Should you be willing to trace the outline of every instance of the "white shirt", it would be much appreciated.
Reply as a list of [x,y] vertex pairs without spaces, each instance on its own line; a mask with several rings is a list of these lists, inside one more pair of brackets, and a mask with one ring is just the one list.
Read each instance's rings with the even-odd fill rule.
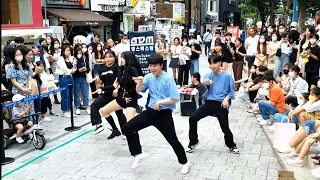
[[87,35],[86,39],[86,43],[87,45],[91,43],[92,38],[94,38],[94,37],[93,33],[91,33]]
[[245,45],[248,46],[247,53],[246,55],[249,56],[255,56],[255,55],[257,52],[257,46],[259,38],[258,34],[257,36],[256,34],[255,37],[250,37],[252,36],[247,37],[245,41]]
[[281,53],[286,53],[284,54],[290,55],[292,52],[292,46],[289,46],[288,48],[288,44],[284,43],[282,43],[281,46]]
[[170,52],[173,53],[177,53],[178,55],[172,55],[172,58],[179,58],[179,54],[180,54],[182,47],[181,45],[176,46],[174,45],[170,47]]
[[192,53],[191,48],[187,46],[183,47],[182,46],[180,53],[179,58],[185,60],[190,60],[190,57],[188,57],[192,55]]
[[126,51],[130,51],[130,44],[129,42],[126,44],[120,43],[115,46],[116,47],[111,48],[111,50],[113,50],[118,58],[118,59],[120,63],[121,55],[122,53]]
[[[57,63],[59,67],[59,68],[63,73],[63,75],[71,75],[72,73],[72,69],[70,69],[68,68],[64,59],[62,56],[60,56]],[[74,58],[75,57],[71,56],[70,55],[69,60],[73,65],[74,61],[73,63]]]
[[206,32],[203,37],[203,41],[206,42],[210,42],[212,39],[212,34],[208,32]]
[[[49,69],[50,68],[50,64],[47,58],[45,57],[43,57],[44,59],[46,69]],[[41,61],[40,60],[40,56],[35,56],[35,62]]]
[[320,111],[320,102],[319,100],[315,102],[309,101],[303,106],[305,108],[306,112],[311,113],[316,111]]

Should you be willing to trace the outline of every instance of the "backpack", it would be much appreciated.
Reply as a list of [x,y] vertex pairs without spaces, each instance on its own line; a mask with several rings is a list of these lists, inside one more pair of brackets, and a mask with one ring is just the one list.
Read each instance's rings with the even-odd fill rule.
[[[167,43],[165,41],[164,43],[164,49],[168,48],[167,47]],[[157,45],[158,48],[160,48],[160,42],[158,42]]]

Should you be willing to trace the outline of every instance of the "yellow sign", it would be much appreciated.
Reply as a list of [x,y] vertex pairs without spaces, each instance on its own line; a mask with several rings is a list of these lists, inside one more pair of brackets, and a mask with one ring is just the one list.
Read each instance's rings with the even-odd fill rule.
[[139,0],[132,0],[131,2],[133,3],[131,4],[133,8],[134,7],[137,5],[138,1]]

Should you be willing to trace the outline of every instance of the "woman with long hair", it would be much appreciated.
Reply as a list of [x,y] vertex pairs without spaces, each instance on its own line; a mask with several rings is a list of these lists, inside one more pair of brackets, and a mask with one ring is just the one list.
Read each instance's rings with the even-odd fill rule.
[[183,38],[181,42],[182,47],[179,56],[179,63],[178,80],[178,85],[182,87],[183,86],[187,86],[189,82],[189,72],[191,63],[190,58],[192,54],[191,48],[189,47],[188,46],[188,40],[187,38]]
[[[95,64],[94,66],[93,62],[95,59],[94,53],[92,52],[94,52],[94,48],[93,48],[92,44],[88,44],[87,47],[89,63],[91,64],[90,68],[91,70],[90,72],[93,77],[94,77],[94,68]],[[96,81],[92,82],[91,81],[90,86],[91,92],[95,92],[97,89],[96,85]],[[97,94],[92,94],[92,98],[95,99],[99,97],[99,95]]]
[[80,47],[75,50],[75,55],[77,63],[76,71],[73,75],[74,83],[74,103],[77,115],[81,114],[79,107],[80,109],[80,94],[81,92],[83,102],[83,106],[88,114],[90,115],[89,100],[89,93],[88,84],[86,80],[86,73],[89,73],[90,69],[89,66],[89,60],[85,57],[83,52],[81,48]]
[[[69,84],[73,84],[73,80],[72,75],[76,70],[76,62],[74,58],[71,54],[72,48],[68,45],[63,45],[61,51],[61,55],[59,58],[57,63],[61,72],[59,76],[59,84],[60,88],[69,86]],[[66,90],[61,92],[61,109],[63,113],[63,116],[69,118],[71,117],[69,99],[69,94],[68,90]]]
[[[110,86],[113,86],[113,84],[118,76],[120,69],[119,65],[116,62],[117,57],[114,51],[110,50],[106,52],[105,57],[105,66],[102,68],[101,73],[99,76],[99,81],[103,84],[103,88],[100,90],[105,92],[91,104],[91,119],[92,125],[97,127],[96,128],[93,134],[97,134],[104,130],[103,126],[100,124],[102,123],[100,114],[99,113],[99,109],[103,107],[109,103],[116,98],[117,94],[113,94],[113,92],[106,89]],[[117,136],[121,136],[121,133],[117,127],[116,126],[114,120],[111,115],[105,119],[109,122],[109,123],[112,128],[112,132],[111,135],[106,139],[112,139]],[[116,114],[118,118],[122,133],[122,128],[126,122],[126,118],[124,114],[122,109],[115,111]]]
[[175,39],[174,37],[174,44],[175,45],[171,46],[170,50],[171,56],[172,57],[170,62],[169,67],[172,68],[173,76],[174,79],[177,85],[178,82],[177,81],[177,73],[179,66],[179,55],[181,51],[182,47],[180,44],[180,40],[177,36]]
[[[271,33],[271,40],[268,45],[269,54],[268,65],[268,69],[270,70],[274,70],[275,68],[275,63],[277,59],[276,53],[280,45],[280,41],[278,41],[278,36],[275,32]],[[278,77],[274,77],[275,79]],[[281,70],[280,68],[279,70]]]
[[[102,46],[99,42],[99,44],[97,44],[97,46],[94,50],[93,54],[95,58],[92,62],[94,65],[94,70],[93,68],[94,76],[95,77],[99,76],[100,73],[104,63],[104,54],[105,56],[103,49],[102,50]],[[96,85],[96,89],[99,89],[99,82],[97,79],[95,82]]]
[[257,46],[257,53],[255,55],[255,59],[254,64],[258,66],[265,66],[267,65],[268,55],[268,49],[267,45],[266,38],[264,35],[260,35],[259,40]]
[[[59,58],[61,54],[60,41],[58,39],[54,38],[51,43],[52,45],[50,49],[49,48],[49,53],[51,56],[51,58],[49,58],[50,63],[51,71],[54,77],[54,80],[58,81],[59,79],[59,75],[57,74],[56,73],[58,65],[57,64],[58,58]],[[60,101],[58,99],[57,94],[54,94],[54,103],[56,104],[60,104]],[[55,84],[58,85],[58,83]]]
[[140,65],[133,52],[127,51],[122,53],[120,62],[121,66],[119,75],[113,84],[107,87],[106,86],[104,91],[109,91],[116,95],[117,93],[117,98],[106,105],[99,110],[101,116],[107,118],[110,116],[110,113],[123,109],[125,109],[126,113],[126,118],[129,122],[136,114],[137,99],[136,84],[133,79],[134,77],[143,76],[143,73],[141,69]]

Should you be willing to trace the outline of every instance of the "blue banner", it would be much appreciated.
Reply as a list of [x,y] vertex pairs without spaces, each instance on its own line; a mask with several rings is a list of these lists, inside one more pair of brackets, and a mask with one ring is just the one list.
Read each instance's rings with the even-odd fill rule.
[[139,62],[143,72],[145,75],[149,73],[147,59],[150,55],[155,54],[155,46],[154,48],[155,43],[154,32],[152,31],[147,31],[145,32],[131,32],[129,33],[130,45],[130,50],[134,53],[137,58]]
[[54,94],[58,92],[63,91],[68,89],[68,86],[67,86],[65,87],[64,87],[51,91],[35,96],[30,96],[32,97],[25,98],[19,101],[12,102],[4,104],[2,104],[2,108],[5,108],[13,106],[17,104],[18,104],[34,100],[35,99],[45,97],[51,94]]

